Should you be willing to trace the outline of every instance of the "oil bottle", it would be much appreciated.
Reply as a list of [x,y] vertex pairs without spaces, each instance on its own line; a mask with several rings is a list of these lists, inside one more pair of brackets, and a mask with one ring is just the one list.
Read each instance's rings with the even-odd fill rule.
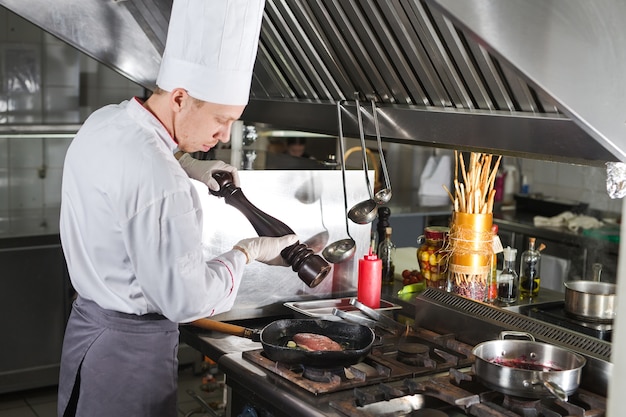
[[528,240],[528,249],[522,253],[520,261],[520,298],[530,298],[535,297],[538,295],[540,284],[540,265],[541,255],[540,251],[535,249],[536,238],[530,237]]

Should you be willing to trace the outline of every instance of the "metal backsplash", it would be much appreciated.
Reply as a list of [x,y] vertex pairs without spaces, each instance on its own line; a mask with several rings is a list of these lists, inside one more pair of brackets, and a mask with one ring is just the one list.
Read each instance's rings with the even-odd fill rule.
[[[505,1],[384,0],[378,1],[336,0],[267,0],[250,102],[243,116],[244,121],[327,134],[336,134],[335,101],[352,100],[356,91],[364,98],[376,98],[381,108],[381,132],[385,140],[460,149],[485,150],[510,155],[599,165],[606,160],[624,159],[624,85],[621,78],[626,71],[621,46],[626,35],[619,18],[625,15],[626,4],[618,0]],[[172,0],[103,1],[97,0],[0,0],[0,4],[147,88],[154,87],[167,30]],[[356,136],[358,131],[355,121],[346,120],[345,134]],[[373,136],[372,123],[366,123],[367,136]],[[345,107],[354,114],[354,106]]]
[[[341,174],[341,170],[296,170],[292,171],[267,170],[263,171],[239,171],[242,191],[250,201],[260,209],[285,223],[316,252],[321,251],[327,244],[347,238]],[[350,233],[357,245],[356,253],[352,259],[333,266],[331,273],[316,288],[310,288],[299,279],[296,272],[288,267],[268,266],[257,261],[247,265],[242,283],[233,310],[220,316],[221,320],[267,316],[281,309],[283,302],[307,299],[335,297],[356,292],[358,260],[369,251],[371,224],[359,225],[349,221]],[[256,232],[244,215],[235,208],[226,204],[223,199],[208,195],[205,185],[197,183],[199,193],[202,199],[204,218],[204,240],[208,257],[229,250],[241,239],[256,236]],[[348,207],[369,198],[363,171],[347,170],[346,177]],[[373,182],[373,170],[369,176]]]

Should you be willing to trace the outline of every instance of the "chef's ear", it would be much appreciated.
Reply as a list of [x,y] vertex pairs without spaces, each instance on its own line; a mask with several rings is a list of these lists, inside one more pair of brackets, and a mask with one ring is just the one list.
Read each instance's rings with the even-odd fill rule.
[[183,107],[189,99],[189,96],[186,90],[182,88],[174,88],[170,93],[170,106],[174,112],[180,112]]

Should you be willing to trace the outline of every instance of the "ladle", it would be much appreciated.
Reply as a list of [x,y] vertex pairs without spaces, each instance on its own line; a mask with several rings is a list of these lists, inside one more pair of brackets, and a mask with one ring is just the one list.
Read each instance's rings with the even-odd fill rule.
[[342,178],[344,205],[344,215],[346,228],[346,232],[349,238],[337,241],[327,246],[322,253],[323,257],[330,263],[340,263],[349,259],[353,256],[356,250],[356,243],[350,234],[347,213],[348,208],[347,203],[346,178],[345,174],[344,145],[344,141],[341,117],[341,102],[337,102],[339,140],[340,154],[341,158],[340,162],[342,174]]
[[370,198],[354,205],[348,213],[348,217],[354,222],[358,224],[365,224],[370,223],[377,217],[377,204],[375,200],[369,178],[366,148],[360,104],[357,93],[355,101],[361,146],[362,150],[363,166],[367,186]]
[[379,153],[379,156],[383,173],[385,184],[385,188],[382,189],[375,193],[374,198],[377,204],[385,204],[390,201],[392,195],[392,191],[384,155],[382,147],[382,143],[377,113],[377,108],[374,100],[371,100],[373,117]]

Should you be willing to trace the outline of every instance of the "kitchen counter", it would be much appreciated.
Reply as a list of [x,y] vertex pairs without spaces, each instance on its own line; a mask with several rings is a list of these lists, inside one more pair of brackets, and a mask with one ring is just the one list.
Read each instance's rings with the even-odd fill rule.
[[534,220],[535,214],[512,211],[501,211],[494,213],[493,222],[500,226],[516,232],[533,235],[539,238],[544,238],[558,241],[563,243],[583,246],[586,244],[600,244],[606,247],[609,251],[617,253],[617,249],[620,244],[613,241],[594,237],[591,230],[586,233],[579,231],[574,231],[570,230],[566,227],[544,226],[539,227],[534,225]]
[[10,248],[56,244],[60,244],[59,229],[59,219],[60,207],[51,207],[53,208],[33,209],[25,209],[7,212],[0,212],[0,248]]
[[[417,293],[398,295],[398,293],[403,287],[401,274],[404,269],[419,269],[416,257],[417,247],[396,248],[395,266],[396,264],[394,285],[383,286],[382,291],[382,298],[396,304],[399,304],[414,311],[414,307],[412,303]],[[518,312],[520,307],[557,301],[563,301],[565,294],[544,288],[540,289],[539,296],[529,299],[519,300],[514,303],[506,304],[498,302],[492,304],[511,311]]]

